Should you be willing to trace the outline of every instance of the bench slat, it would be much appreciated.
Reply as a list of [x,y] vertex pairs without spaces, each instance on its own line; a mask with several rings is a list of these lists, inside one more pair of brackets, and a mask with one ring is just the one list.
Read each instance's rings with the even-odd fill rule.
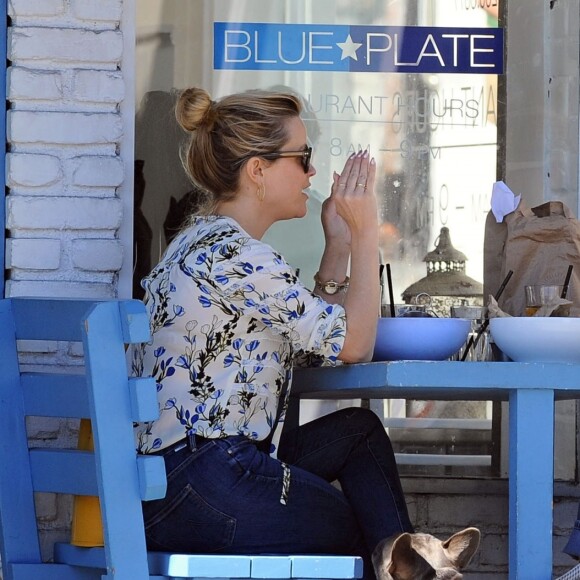
[[10,569],[13,580],[101,580],[101,575],[102,571],[88,569],[78,568],[63,564],[30,564],[20,563],[18,564],[11,564]]
[[36,492],[53,492],[82,495],[98,495],[94,454],[89,451],[80,451],[69,449],[35,448],[30,450],[30,458],[33,486]]
[[82,338],[82,329],[79,322],[83,316],[96,301],[95,299],[88,300],[66,299],[50,299],[24,298],[11,299],[17,339],[22,340],[48,340],[80,342]]
[[305,555],[289,556],[292,561],[292,578],[317,579],[339,579],[356,578],[362,576],[363,566],[362,559],[354,556],[327,556]]
[[85,375],[78,375],[50,373],[22,373],[21,380],[24,401],[25,413],[30,416],[59,417],[81,418],[90,416],[88,396]]

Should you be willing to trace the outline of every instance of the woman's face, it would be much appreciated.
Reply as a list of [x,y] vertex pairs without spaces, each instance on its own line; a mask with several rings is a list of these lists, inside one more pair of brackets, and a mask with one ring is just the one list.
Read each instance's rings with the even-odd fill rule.
[[[282,157],[271,162],[264,172],[265,196],[264,201],[272,212],[275,221],[303,217],[307,212],[306,202],[309,196],[303,191],[309,187],[311,178],[317,173],[311,162],[309,170],[305,173],[301,157]],[[306,129],[300,117],[294,117],[286,122],[288,137],[287,141],[280,151],[302,151],[307,145]]]

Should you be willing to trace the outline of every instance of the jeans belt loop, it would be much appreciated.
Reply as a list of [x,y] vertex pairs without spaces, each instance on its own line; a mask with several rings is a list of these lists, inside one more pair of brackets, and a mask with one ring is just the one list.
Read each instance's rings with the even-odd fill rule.
[[196,436],[195,432],[191,431],[191,430],[187,432],[187,444],[191,453],[195,452],[197,448],[196,437]]

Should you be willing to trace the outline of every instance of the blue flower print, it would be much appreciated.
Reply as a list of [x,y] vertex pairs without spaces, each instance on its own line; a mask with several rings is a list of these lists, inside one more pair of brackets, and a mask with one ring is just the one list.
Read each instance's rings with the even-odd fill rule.
[[145,283],[145,298],[153,338],[149,344],[143,345],[141,357],[131,367],[135,376],[153,375],[158,389],[161,420],[135,426],[138,448],[145,453],[160,450],[191,432],[206,437],[222,437],[239,433],[258,441],[273,435],[272,450],[276,447],[277,436],[288,398],[284,385],[291,385],[292,369],[300,353],[313,364],[329,363],[337,359],[343,343],[346,325],[344,310],[315,296],[300,283],[293,268],[268,246],[250,237],[231,219],[221,216],[197,216],[170,246]]
[[245,349],[249,352],[251,353],[252,352],[259,346],[260,342],[257,340],[252,340],[250,343],[245,346]]

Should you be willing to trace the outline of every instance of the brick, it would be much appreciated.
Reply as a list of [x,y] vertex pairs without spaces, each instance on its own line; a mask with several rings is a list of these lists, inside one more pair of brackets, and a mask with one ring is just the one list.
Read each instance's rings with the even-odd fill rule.
[[72,181],[73,185],[99,187],[117,187],[124,181],[124,168],[122,160],[118,157],[94,156],[85,156],[71,159],[72,171]]
[[58,350],[57,342],[53,341],[22,340],[17,341],[17,346],[20,353],[33,353],[37,354],[41,353],[45,354],[52,353],[56,353]]
[[120,72],[110,71],[80,70],[75,73],[73,86],[72,97],[77,100],[86,102],[109,103],[119,103],[123,101],[125,94],[125,87],[123,76]]
[[[478,560],[480,564],[484,564],[490,566],[503,566],[508,564],[508,539],[507,535],[503,535],[486,533],[485,528],[481,528],[484,538],[481,544],[478,556]],[[470,502],[473,502],[473,498],[471,498]]]
[[470,520],[464,525],[472,525],[486,530],[507,528],[508,510],[508,497],[493,496],[487,495],[474,505],[473,500],[470,496],[448,496],[438,495],[429,499],[429,528],[441,527],[456,528],[458,521],[463,521],[463,514],[469,514]]
[[121,224],[123,211],[121,200],[109,198],[102,199],[96,198],[72,198],[68,197],[56,198],[21,196],[8,196],[7,207],[7,228],[12,229],[50,229],[67,230],[100,229],[115,230],[119,228]]
[[[578,500],[574,498],[573,500],[569,501],[564,500],[562,501],[555,500],[553,507],[553,515],[556,529],[563,529],[566,533],[573,528],[578,514]],[[563,526],[563,528],[559,528],[558,526]]]
[[123,262],[123,248],[118,240],[89,239],[88,238],[74,240],[72,244],[72,261],[74,266],[81,269],[91,271],[117,271],[121,269]]
[[9,153],[6,158],[7,168],[7,182],[10,187],[18,186],[33,187],[49,186],[61,180],[63,176],[60,159],[54,156],[49,155],[27,154]]
[[122,57],[123,45],[122,36],[119,31],[94,31],[78,29],[26,27],[12,29],[8,42],[9,59],[15,62],[21,61],[40,61],[44,60],[57,61],[65,63],[119,63]]
[[63,85],[61,72],[55,71],[48,71],[29,69],[12,66],[7,69],[7,85],[9,90],[8,99],[13,100],[23,99],[30,100],[58,100],[63,98]]
[[122,12],[122,0],[100,0],[96,3],[95,0],[72,0],[72,13],[77,19],[96,21],[113,21],[117,22],[121,20]]
[[53,440],[57,439],[61,424],[60,419],[52,417],[35,417],[27,419],[27,429],[29,438],[39,440]]
[[57,16],[63,14],[65,9],[65,5],[64,0],[43,0],[40,2],[37,0],[11,0],[8,4],[8,9],[10,17],[27,16],[38,16],[42,17],[51,16]]
[[39,493],[35,495],[35,506],[37,517],[41,522],[54,521],[58,516],[58,511],[57,494],[53,493]]
[[81,342],[71,342],[73,343],[69,343],[68,354],[72,357],[83,357],[84,355],[83,346]]
[[104,299],[116,297],[116,290],[113,284],[108,283],[88,282],[56,281],[50,280],[6,280],[6,296],[15,297],[19,296],[26,297],[48,296],[58,298],[102,298]]
[[61,245],[60,240],[56,239],[32,239],[15,238],[6,240],[6,268],[15,268],[41,270],[54,270],[58,269],[60,265]]
[[120,115],[111,113],[76,113],[15,111],[8,111],[8,140],[15,143],[35,143],[78,144],[113,143],[119,142],[123,133],[122,119]]

